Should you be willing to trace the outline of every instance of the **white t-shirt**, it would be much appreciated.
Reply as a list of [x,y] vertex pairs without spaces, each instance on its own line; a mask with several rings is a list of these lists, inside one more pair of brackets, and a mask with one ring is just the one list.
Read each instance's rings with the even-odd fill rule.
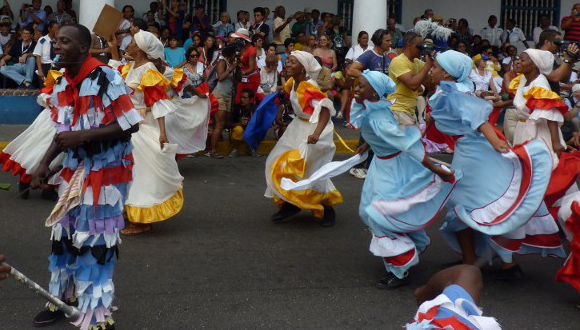
[[490,87],[490,82],[492,77],[492,73],[488,71],[484,71],[484,75],[480,75],[477,69],[473,69],[470,74],[469,78],[475,85],[475,90],[478,91],[489,91]]
[[51,42],[52,40],[48,34],[39,39],[37,43],[33,52],[34,56],[40,56],[41,58],[41,63],[44,64],[52,64],[53,62],[50,56]]
[[10,40],[12,36],[13,35],[9,33],[7,36],[2,36],[4,35],[0,34],[0,44],[3,48]]
[[514,29],[510,31],[506,29],[503,33],[501,37],[502,42],[508,42],[513,45],[517,47],[520,41],[526,41],[526,37],[522,30],[518,27],[514,27]]
[[265,67],[260,70],[260,85],[258,91],[258,92],[265,93],[271,93],[276,92],[278,74],[276,70],[273,70],[273,71],[269,73],[267,72]]
[[364,49],[358,44],[349,49],[345,57],[347,59],[349,59],[353,61],[354,62],[360,55],[369,50],[373,48],[369,46],[368,44],[366,49]]
[[488,40],[492,46],[501,46],[501,38],[503,31],[504,30],[498,27],[491,28],[489,25],[485,27],[480,31],[481,38],[484,39]]

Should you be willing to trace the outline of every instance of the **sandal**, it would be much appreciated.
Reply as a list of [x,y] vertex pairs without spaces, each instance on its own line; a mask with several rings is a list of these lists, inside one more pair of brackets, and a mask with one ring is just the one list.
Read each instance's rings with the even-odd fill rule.
[[204,155],[211,158],[222,159],[225,157],[221,154],[216,152],[212,153],[213,152],[208,152]]

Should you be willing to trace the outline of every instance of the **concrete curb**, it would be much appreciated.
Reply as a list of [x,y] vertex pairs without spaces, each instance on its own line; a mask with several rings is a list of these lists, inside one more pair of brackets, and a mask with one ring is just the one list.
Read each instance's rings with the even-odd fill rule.
[[[273,149],[277,142],[272,140],[267,140],[261,142],[257,152],[263,155],[267,155]],[[227,155],[231,151],[231,147],[229,141],[222,141],[218,143],[218,152],[222,154]],[[336,154],[347,154],[352,152],[345,147],[339,140],[334,140],[336,147]],[[351,139],[344,140],[346,144],[350,149],[355,150],[358,144],[358,140]],[[0,141],[0,152],[9,144],[9,141]],[[239,152],[244,153],[247,146],[243,145],[241,151]]]

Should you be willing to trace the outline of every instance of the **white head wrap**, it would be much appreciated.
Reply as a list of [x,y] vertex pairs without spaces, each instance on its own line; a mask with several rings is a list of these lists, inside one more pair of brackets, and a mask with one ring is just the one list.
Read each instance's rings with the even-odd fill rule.
[[295,57],[302,65],[306,71],[306,75],[315,80],[317,77],[321,69],[322,69],[320,65],[313,55],[307,52],[301,51],[292,51],[290,55]]
[[535,65],[539,70],[541,74],[548,75],[552,72],[554,63],[554,56],[551,52],[543,50],[533,49],[528,49],[523,52],[528,54]]
[[159,39],[153,34],[149,32],[141,30],[133,36],[135,42],[140,49],[145,52],[148,58],[152,60],[159,59],[159,58],[164,60],[164,49],[163,45]]

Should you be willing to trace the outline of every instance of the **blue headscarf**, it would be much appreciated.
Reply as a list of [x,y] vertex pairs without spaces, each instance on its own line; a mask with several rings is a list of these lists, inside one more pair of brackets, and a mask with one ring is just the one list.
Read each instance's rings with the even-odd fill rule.
[[469,76],[473,67],[473,60],[466,55],[456,51],[452,50],[447,51],[437,55],[436,59],[440,66],[453,77],[457,78],[457,83],[463,85],[467,88],[468,91],[473,91],[474,89],[473,82],[469,78]]
[[376,71],[371,71],[367,69],[363,73],[363,75],[368,81],[375,91],[380,97],[380,98],[384,98],[385,95],[393,93],[396,89],[396,85],[391,78],[383,73]]

